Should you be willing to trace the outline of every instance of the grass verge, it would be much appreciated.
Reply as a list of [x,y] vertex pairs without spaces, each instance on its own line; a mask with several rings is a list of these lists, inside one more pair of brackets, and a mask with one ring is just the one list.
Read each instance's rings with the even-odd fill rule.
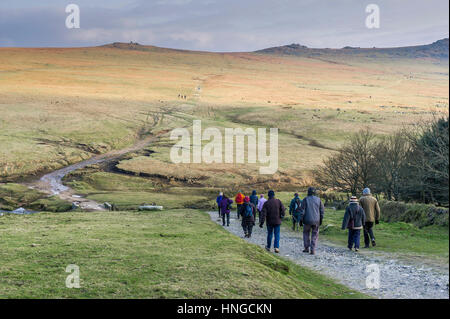
[[[193,210],[184,209],[150,213],[128,212],[71,213],[57,214],[44,213],[26,216],[5,216],[0,218],[0,235],[4,238],[0,252],[0,298],[227,298],[360,298],[365,296],[336,283],[329,279],[264,251],[228,233],[210,220],[209,215]],[[70,263],[80,266],[81,289],[69,289],[65,287],[66,274],[65,269]]]

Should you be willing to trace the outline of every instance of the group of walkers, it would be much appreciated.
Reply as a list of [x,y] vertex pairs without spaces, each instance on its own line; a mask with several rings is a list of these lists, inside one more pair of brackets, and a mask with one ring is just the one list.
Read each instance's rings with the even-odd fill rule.
[[[246,196],[240,191],[236,194],[234,201],[221,192],[216,199],[219,215],[223,226],[230,226],[231,205],[236,202],[236,210],[237,220],[242,219],[241,224],[246,238],[250,238],[258,216],[259,227],[262,228],[266,222],[267,234],[267,242],[265,247],[267,251],[271,251],[272,241],[275,254],[280,252],[280,228],[285,215],[285,207],[281,201],[276,198],[274,190],[269,190],[267,200],[262,193],[259,197],[254,189],[250,196]],[[363,228],[365,248],[376,245],[373,229],[373,225],[379,223],[380,215],[380,210],[377,199],[372,196],[369,188],[364,188],[362,197],[358,200],[356,196],[352,196],[343,218],[342,229],[348,229],[348,249],[358,251],[360,247],[360,233]],[[324,216],[324,204],[317,195],[315,187],[309,187],[305,198],[301,199],[297,192],[289,204],[289,213],[292,217],[293,222],[292,229],[296,230],[303,226],[303,239],[304,247],[303,252],[314,255],[316,250],[319,232],[319,228],[322,224]]]
[[363,229],[364,235],[364,248],[369,248],[371,242],[372,246],[376,246],[375,237],[373,231],[374,223],[378,225],[381,216],[380,209],[377,199],[371,195],[371,191],[368,187],[363,190],[363,196],[358,200],[356,196],[352,196],[350,199],[350,203],[346,209],[342,225],[342,229],[349,229],[348,238],[348,247],[350,250],[354,247],[355,251],[358,251],[360,246],[360,235],[361,229]]

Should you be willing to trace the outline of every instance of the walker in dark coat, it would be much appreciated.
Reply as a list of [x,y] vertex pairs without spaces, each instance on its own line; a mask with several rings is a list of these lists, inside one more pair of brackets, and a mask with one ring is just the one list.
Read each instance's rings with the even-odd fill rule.
[[[242,225],[244,231],[245,237],[251,237],[253,227],[255,224],[255,219],[257,211],[256,207],[253,203],[247,202],[242,205],[242,221],[241,225]],[[252,213],[250,216],[246,216],[246,213],[247,207],[251,207]]]

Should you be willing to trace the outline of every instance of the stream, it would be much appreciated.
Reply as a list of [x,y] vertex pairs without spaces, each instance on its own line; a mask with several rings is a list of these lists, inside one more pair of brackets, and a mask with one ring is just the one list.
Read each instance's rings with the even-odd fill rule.
[[27,184],[28,187],[51,195],[57,195],[62,199],[73,203],[84,210],[91,211],[105,210],[102,204],[92,200],[88,199],[76,194],[74,190],[63,184],[62,179],[68,174],[76,170],[84,168],[90,165],[102,163],[118,159],[120,157],[128,153],[140,150],[158,139],[159,135],[150,136],[140,140],[130,147],[118,150],[113,150],[103,154],[97,155],[88,159],[57,170],[44,175],[39,179]]

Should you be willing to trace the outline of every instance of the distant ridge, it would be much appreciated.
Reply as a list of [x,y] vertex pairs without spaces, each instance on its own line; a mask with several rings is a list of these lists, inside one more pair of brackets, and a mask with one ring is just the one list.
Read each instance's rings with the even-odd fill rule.
[[156,51],[165,52],[170,51],[191,52],[196,52],[196,51],[177,49],[167,48],[150,45],[143,45],[136,42],[113,42],[115,43],[106,44],[99,47],[108,48],[112,48],[126,50],[147,51]]
[[387,48],[367,48],[351,47],[347,46],[341,49],[333,49],[325,48],[323,49],[309,48],[303,45],[297,44],[293,44],[282,46],[269,48],[261,50],[255,51],[255,53],[278,55],[288,55],[310,57],[315,57],[335,55],[336,56],[342,55],[349,56],[353,55],[361,57],[375,58],[382,57],[417,58],[427,58],[447,60],[449,59],[449,38],[444,38],[431,44],[414,46]]
[[[442,60],[449,60],[449,38],[445,38],[426,45],[422,45],[402,47],[382,48],[364,48],[347,46],[340,49],[336,49],[324,48],[320,49],[316,48],[308,48],[307,46],[293,43],[288,45],[268,48],[252,52],[252,53],[276,55],[285,55],[306,57],[315,58],[338,57],[340,56],[345,57],[388,58],[409,58],[411,59],[426,58]],[[206,51],[196,51],[166,48],[149,45],[142,45],[136,42],[114,42],[114,43],[102,45],[101,47],[126,50],[149,51],[161,51],[204,52]]]

